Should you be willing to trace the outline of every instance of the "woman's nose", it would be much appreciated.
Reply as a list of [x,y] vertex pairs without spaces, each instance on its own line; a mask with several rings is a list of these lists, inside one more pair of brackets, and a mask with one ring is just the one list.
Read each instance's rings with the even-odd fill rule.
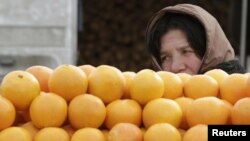
[[182,62],[185,62],[181,59],[177,57],[174,57],[171,68],[172,70],[172,72],[176,73],[183,72],[185,69],[185,64]]

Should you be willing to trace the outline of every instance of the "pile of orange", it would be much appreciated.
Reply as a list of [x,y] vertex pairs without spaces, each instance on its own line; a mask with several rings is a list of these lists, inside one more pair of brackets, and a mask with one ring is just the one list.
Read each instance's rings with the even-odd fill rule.
[[14,141],[59,141],[157,141],[192,141],[196,140],[203,141],[207,141],[207,124],[250,124],[250,79],[248,74],[230,74],[218,69],[211,70],[201,75],[190,75],[183,73],[176,74],[162,71],[156,72],[149,69],[144,69],[138,72],[133,72],[129,71],[123,72],[115,67],[107,65],[103,65],[95,67],[90,65],[75,66],[73,65],[61,65],[54,69],[49,68],[45,66],[32,66],[24,70],[11,71],[2,79],[0,90],[0,141],[5,141],[9,140]]

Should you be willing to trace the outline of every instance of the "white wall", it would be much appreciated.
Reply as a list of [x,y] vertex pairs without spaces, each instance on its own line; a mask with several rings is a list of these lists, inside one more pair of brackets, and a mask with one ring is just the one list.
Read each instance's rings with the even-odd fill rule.
[[3,75],[12,70],[24,69],[32,65],[43,65],[54,68],[61,64],[76,64],[76,51],[77,49],[76,44],[77,34],[76,29],[77,19],[77,0],[0,0],[0,75]]

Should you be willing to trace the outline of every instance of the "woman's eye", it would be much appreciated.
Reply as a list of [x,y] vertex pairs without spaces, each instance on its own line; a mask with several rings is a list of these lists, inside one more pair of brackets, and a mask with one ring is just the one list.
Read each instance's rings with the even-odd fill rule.
[[171,57],[166,55],[161,57],[161,61],[166,61],[170,60]]
[[191,50],[183,50],[182,53],[185,54],[189,53],[193,53],[193,51]]
[[164,61],[166,58],[166,56],[162,56],[161,59],[161,61]]

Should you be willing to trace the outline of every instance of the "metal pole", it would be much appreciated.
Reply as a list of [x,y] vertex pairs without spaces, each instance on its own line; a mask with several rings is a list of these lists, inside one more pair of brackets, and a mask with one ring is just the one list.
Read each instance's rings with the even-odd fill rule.
[[246,59],[246,40],[247,24],[247,0],[242,0],[242,10],[241,23],[241,27],[240,42],[240,63],[244,66],[246,67],[246,61],[245,63]]

